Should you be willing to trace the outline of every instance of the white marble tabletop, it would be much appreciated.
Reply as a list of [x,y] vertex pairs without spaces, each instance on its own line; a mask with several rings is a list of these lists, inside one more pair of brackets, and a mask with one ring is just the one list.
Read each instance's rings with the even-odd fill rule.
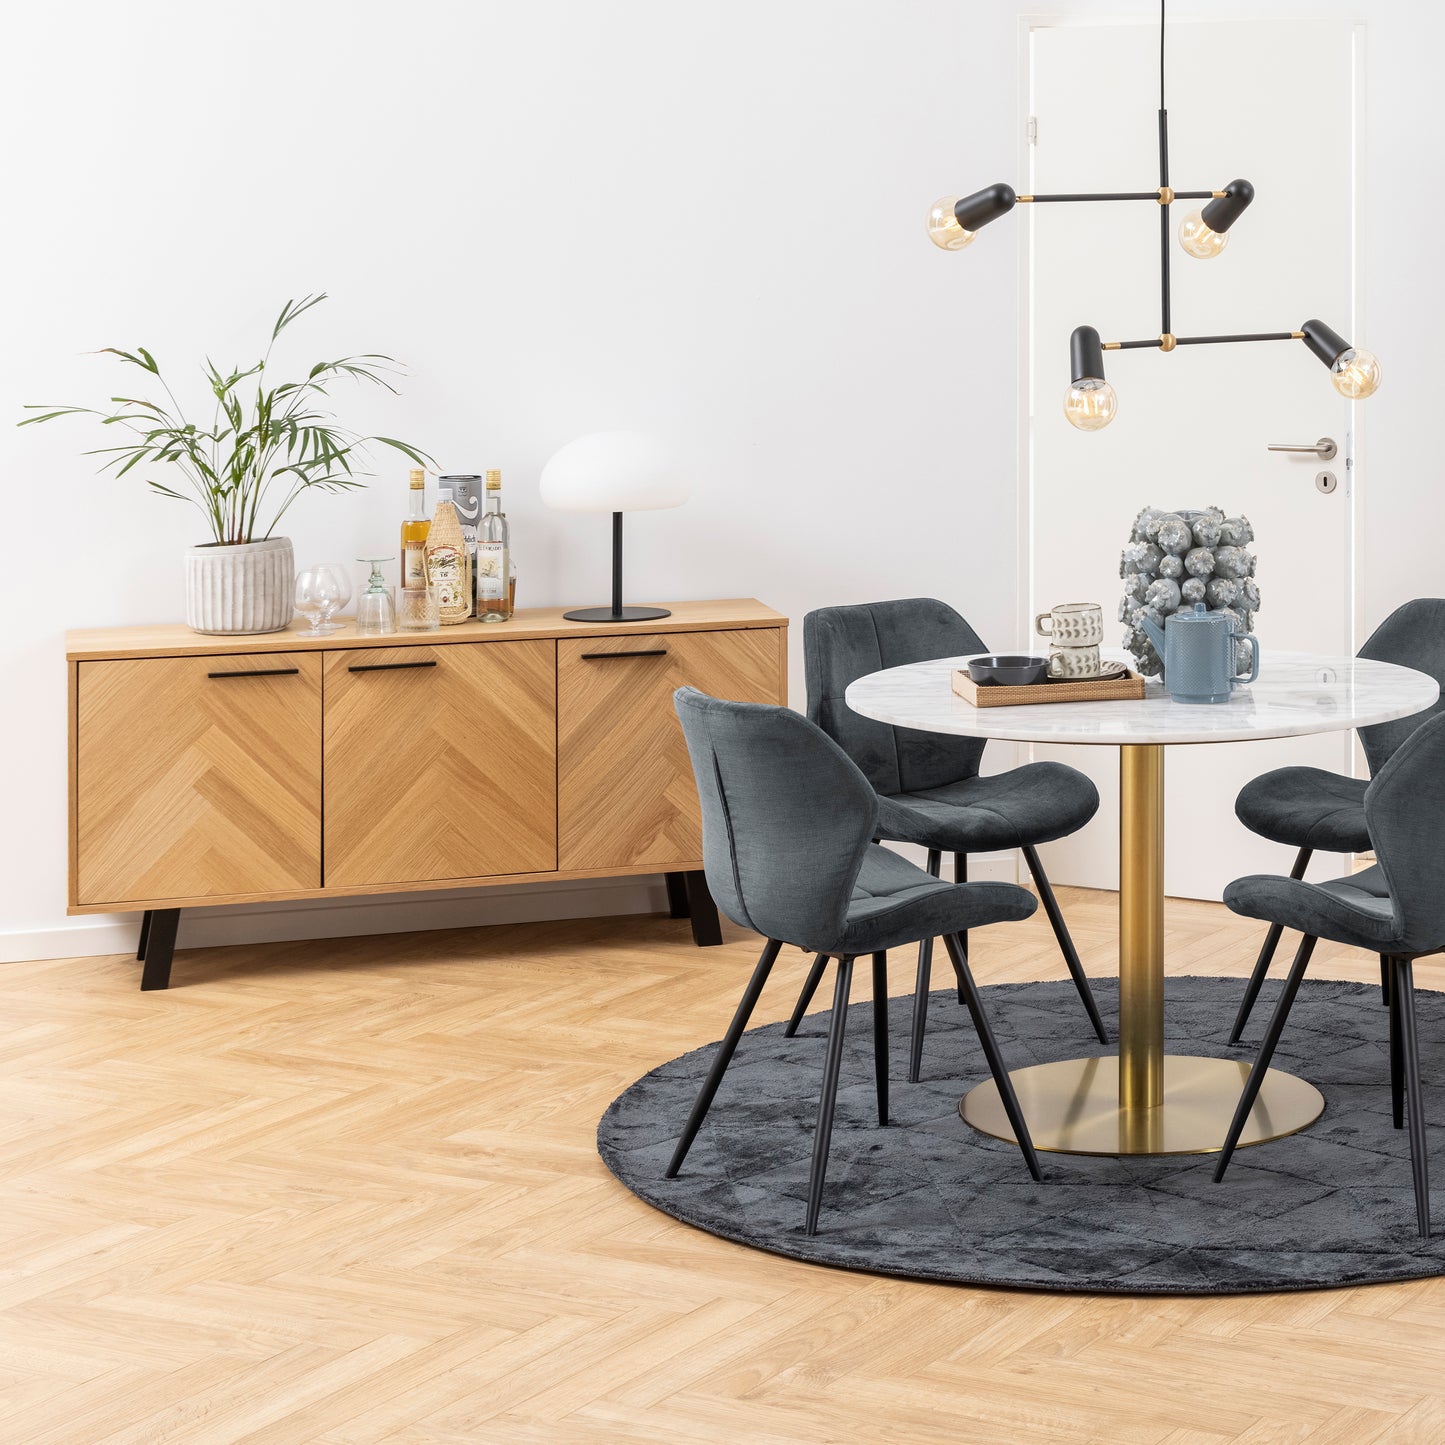
[[[951,691],[951,671],[964,666],[967,658],[939,659],[886,670],[861,677],[846,690],[846,702],[856,712],[879,721],[920,730],[1015,741],[1098,745],[1211,743],[1284,737],[1352,728],[1412,715],[1432,705],[1440,695],[1437,682],[1426,674],[1393,664],[1347,657],[1265,651],[1258,680],[1235,691],[1227,703],[1189,705],[1172,702],[1160,681],[1150,680],[1144,700],[976,708]],[[1106,650],[1106,655],[1125,661],[1125,653]]]

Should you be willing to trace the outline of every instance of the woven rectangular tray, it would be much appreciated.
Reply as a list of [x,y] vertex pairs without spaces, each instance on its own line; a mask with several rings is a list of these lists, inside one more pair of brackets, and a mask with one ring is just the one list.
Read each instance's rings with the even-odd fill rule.
[[1143,677],[1130,671],[1123,677],[1095,680],[1050,680],[1025,686],[977,685],[965,669],[952,672],[952,691],[971,704],[979,708],[1039,704],[1105,701],[1142,700],[1145,695],[1145,682]]

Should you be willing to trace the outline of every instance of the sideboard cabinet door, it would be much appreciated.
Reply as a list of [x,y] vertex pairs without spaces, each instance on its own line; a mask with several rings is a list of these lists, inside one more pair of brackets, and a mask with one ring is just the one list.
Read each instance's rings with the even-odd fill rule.
[[555,642],[549,639],[337,650],[325,654],[325,882],[328,887],[386,885],[556,870]]
[[559,866],[563,870],[675,864],[701,859],[701,826],[695,784],[683,736],[672,702],[672,693],[684,684],[732,701],[781,702],[784,633],[776,627],[558,640],[558,716]]
[[321,883],[322,660],[314,652],[250,654],[78,662],[76,683],[76,902],[82,905],[317,889]]

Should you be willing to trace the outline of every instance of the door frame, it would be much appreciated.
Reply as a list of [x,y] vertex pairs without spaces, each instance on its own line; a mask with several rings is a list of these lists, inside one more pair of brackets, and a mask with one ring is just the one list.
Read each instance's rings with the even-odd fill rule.
[[[1018,538],[1016,616],[1025,646],[1030,636],[1034,526],[1033,355],[1032,225],[1034,208],[1030,207],[1016,231],[1018,277],[1017,342],[1018,351],[1017,406],[1016,534]],[[1367,120],[1365,78],[1366,21],[1358,17],[1351,22],[1352,134],[1350,215],[1352,256],[1350,336],[1365,336],[1364,231],[1361,220],[1365,190],[1365,132]],[[1344,448],[1346,465],[1342,469],[1350,538],[1347,585],[1350,589],[1348,651],[1355,653],[1367,635],[1364,612],[1365,519],[1359,486],[1368,473],[1364,464],[1368,408],[1354,402]],[[1084,16],[1041,9],[1020,12],[1018,20],[1018,109],[1016,119],[1016,174],[1033,190],[1033,148],[1027,133],[1033,110],[1032,32],[1039,29],[1147,24],[1147,16],[1117,12]],[[1235,23],[1259,18],[1256,11],[1232,10],[1188,19],[1190,24]],[[1357,736],[1351,749],[1352,771],[1356,777],[1367,775]],[[1292,17],[1306,23],[1317,21],[1341,22],[1345,17],[1319,13]],[[1024,760],[1033,760],[1033,746],[1020,745]]]

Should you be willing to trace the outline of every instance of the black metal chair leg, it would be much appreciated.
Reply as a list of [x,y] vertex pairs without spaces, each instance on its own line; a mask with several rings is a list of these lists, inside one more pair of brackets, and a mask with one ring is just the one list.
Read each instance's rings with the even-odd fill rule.
[[1419,1053],[1411,959],[1398,957],[1393,961],[1392,994],[1399,994],[1400,1031],[1404,1066],[1411,1162],[1420,1236],[1429,1239],[1431,1235],[1427,1145],[1419,1063]]
[[138,940],[136,956],[137,962],[145,959],[152,918],[152,910],[144,910]]
[[1388,965],[1386,957],[1381,955],[1381,980],[1382,1002],[1386,1008],[1390,1006],[1392,994],[1392,971]]
[[[1404,1065],[1401,1044],[1399,991],[1391,988],[1389,992],[1389,1040],[1393,1126],[1397,1129],[1404,1129]],[[1387,955],[1380,955],[1382,968],[1388,978],[1393,972],[1392,958]]]
[[967,965],[966,953],[959,937],[945,934],[944,941],[959,977],[961,987],[992,1076],[1000,1094],[1008,1118],[1030,1173],[1038,1181],[1042,1176],[1034,1146],[1011,1080],[1003,1061],[984,1009],[981,997]]
[[889,1050],[887,957],[886,950],[872,954],[873,1017],[875,1074],[879,1126],[886,1126],[889,1121]]
[[[954,857],[955,882],[960,883],[966,882],[968,878],[967,854],[963,852],[955,852]],[[968,931],[962,931],[957,935],[965,958],[967,957],[968,943]],[[961,975],[958,979],[958,1002],[963,1005],[966,1001],[963,981]]]
[[1035,847],[1025,846],[1022,851],[1047,916],[1067,966],[1100,1043],[1108,1043],[1108,1037],[1089,983],[1053,891]]
[[171,968],[181,909],[157,909],[152,912],[150,925],[146,931],[145,950],[140,987],[142,991],[164,990],[169,987]]
[[814,959],[794,1007],[792,1014],[784,1032],[786,1038],[793,1038],[813,998],[824,973],[829,955],[820,953]]
[[697,1098],[666,1172],[667,1179],[676,1176],[708,1111],[781,947],[778,940],[768,940],[741,999],[724,1039],[720,1043],[712,1065]]
[[1303,936],[1257,1057],[1248,1077],[1228,1132],[1214,1175],[1215,1183],[1221,1181],[1257,1097],[1315,946],[1316,937]]
[[[933,941],[931,937],[920,941],[914,1000],[908,1077],[910,1082],[918,1082],[921,1070],[921,1056],[928,1006],[928,997],[931,984],[931,966]],[[941,869],[941,850],[928,850],[927,870],[933,877],[939,877]]]
[[[1264,981],[1283,932],[1283,926],[1273,923],[1267,932],[1265,940],[1246,986],[1245,992],[1230,1034],[1229,1043],[1233,1045],[1238,1043]],[[1289,876],[1296,880],[1302,878],[1312,856],[1313,848],[1300,848]]]
[[845,956],[839,960],[815,1136],[804,1230],[810,1236],[816,1233],[830,1144],[846,1024],[848,998],[854,958]]

